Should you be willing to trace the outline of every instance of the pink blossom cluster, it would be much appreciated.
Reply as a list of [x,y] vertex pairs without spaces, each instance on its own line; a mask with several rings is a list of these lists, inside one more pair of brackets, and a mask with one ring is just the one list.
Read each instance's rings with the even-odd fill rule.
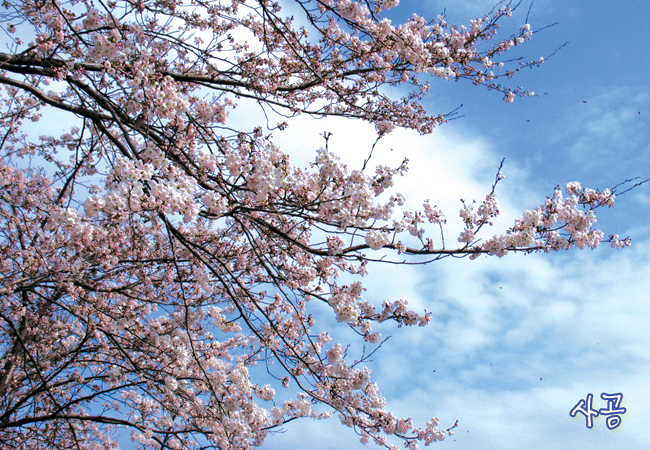
[[[491,255],[503,256],[512,250],[541,250],[546,251],[565,250],[575,246],[581,249],[586,247],[595,248],[604,240],[604,232],[591,228],[596,221],[594,209],[603,206],[613,207],[614,202],[614,194],[609,190],[598,191],[591,189],[583,189],[578,182],[572,182],[566,185],[566,192],[568,196],[564,198],[560,189],[556,188],[552,197],[547,198],[545,203],[531,211],[526,211],[504,235],[486,240],[479,248],[487,252]],[[610,239],[612,247],[619,248],[629,244],[629,239],[619,241],[618,236],[612,235]]]

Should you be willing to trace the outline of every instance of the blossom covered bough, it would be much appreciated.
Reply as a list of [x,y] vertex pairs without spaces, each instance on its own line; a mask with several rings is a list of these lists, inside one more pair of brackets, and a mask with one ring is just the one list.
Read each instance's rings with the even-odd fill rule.
[[[510,61],[501,55],[532,37],[530,25],[501,40],[494,38],[498,22],[512,13],[507,4],[463,27],[450,26],[442,15],[430,23],[415,15],[399,26],[380,16],[398,1],[300,0],[276,3],[265,0],[128,0],[30,0],[3,3],[0,22],[6,45],[0,57],[0,443],[3,448],[114,449],[122,428],[139,447],[167,449],[246,449],[263,444],[268,433],[299,417],[326,418],[334,414],[362,438],[393,449],[396,441],[411,448],[443,439],[451,430],[434,419],[421,428],[389,412],[369,370],[347,356],[344,345],[334,342],[311,313],[314,302],[329,306],[337,321],[350,327],[369,345],[381,345],[373,324],[390,320],[402,325],[426,325],[431,316],[410,310],[405,300],[372,303],[360,281],[340,282],[365,275],[369,263],[386,253],[432,261],[449,256],[476,256],[595,247],[604,239],[594,228],[594,208],[613,205],[614,193],[567,185],[565,197],[559,189],[538,208],[525,212],[505,234],[482,240],[477,235],[499,212],[494,187],[481,205],[465,204],[460,213],[464,226],[454,248],[443,244],[444,214],[426,201],[421,211],[393,212],[405,199],[387,191],[407,167],[349,170],[324,144],[309,169],[296,168],[260,127],[235,131],[227,116],[238,102],[256,102],[260,108],[283,115],[340,116],[373,122],[380,138],[397,126],[428,133],[447,117],[428,114],[420,104],[429,87],[427,79],[464,79],[502,93],[506,102],[530,93],[501,84],[521,69],[542,61]],[[70,129],[62,135],[36,138],[40,117],[55,118]],[[291,385],[299,392],[288,400],[276,400],[276,392]],[[255,366],[265,366],[269,376],[257,384],[252,373]],[[626,246],[630,241],[610,236],[612,247]],[[397,100],[390,92],[407,92]]]

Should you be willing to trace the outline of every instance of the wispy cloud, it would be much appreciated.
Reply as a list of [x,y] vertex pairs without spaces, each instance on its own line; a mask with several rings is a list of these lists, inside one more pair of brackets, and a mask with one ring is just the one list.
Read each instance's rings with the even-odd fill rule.
[[[641,448],[650,441],[650,432],[642,423],[650,395],[644,375],[650,368],[650,351],[646,345],[648,338],[650,277],[649,242],[641,240],[622,252],[608,249],[553,255],[509,255],[503,259],[445,260],[423,267],[376,266],[366,281],[368,299],[377,300],[404,298],[412,301],[413,307],[433,312],[433,321],[428,328],[384,329],[393,336],[374,357],[370,365],[391,409],[422,424],[432,416],[440,416],[445,427],[460,419],[456,435],[437,445],[486,450],[532,448],[559,449],[609,445]],[[460,197],[481,199],[492,181],[495,156],[493,143],[477,134],[470,139],[458,132],[442,130],[430,137],[415,137],[406,132],[395,132],[378,145],[373,162],[390,163],[409,157],[412,170],[396,187],[417,205],[425,197],[448,209],[450,216],[456,217]],[[595,394],[595,409],[607,406],[599,394],[622,392],[629,412],[622,416],[623,424],[618,431],[607,430],[604,418],[596,418],[594,429],[586,429],[583,417],[569,418],[571,408],[589,393]],[[360,133],[356,123],[334,123],[337,138],[331,141],[331,148],[355,165],[366,157],[373,138]],[[363,448],[336,421],[302,424],[322,438],[314,448]],[[527,191],[520,183],[535,175],[512,163],[519,196],[503,196],[502,207],[508,224],[538,192]],[[299,444],[300,438],[292,428],[287,434],[268,439],[272,449]],[[317,134],[304,123],[285,143],[307,142],[306,135]],[[599,128],[596,120],[576,134],[585,136]]]

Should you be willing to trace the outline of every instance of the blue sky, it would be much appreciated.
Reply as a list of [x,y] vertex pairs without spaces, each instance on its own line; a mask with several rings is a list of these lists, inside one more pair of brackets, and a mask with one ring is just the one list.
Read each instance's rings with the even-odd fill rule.
[[[440,261],[426,266],[374,265],[365,281],[367,298],[379,305],[383,300],[407,299],[415,309],[434,313],[429,327],[411,329],[382,326],[382,333],[392,336],[368,363],[392,411],[423,426],[430,417],[440,417],[443,428],[460,421],[455,435],[431,448],[484,450],[557,449],[650,449],[650,383],[650,260],[650,183],[617,199],[615,209],[600,211],[598,225],[603,231],[633,238],[633,246],[619,251],[608,248],[560,253]],[[504,178],[497,189],[502,215],[482,238],[504,231],[523,210],[537,207],[556,186],[575,180],[593,188],[607,188],[630,177],[650,178],[650,59],[648,55],[650,1],[536,0],[529,13],[533,31],[558,22],[537,34],[521,50],[530,60],[547,55],[569,42],[540,68],[523,71],[513,82],[541,95],[505,104],[498,94],[464,82],[434,81],[425,105],[432,114],[449,112],[462,105],[460,118],[444,125],[427,137],[398,129],[379,142],[372,163],[398,165],[404,157],[410,158],[410,171],[394,190],[405,194],[411,208],[419,208],[426,197],[443,209],[450,220],[446,236],[451,243],[461,226],[457,215],[461,199],[481,201],[489,190],[500,161],[505,157]],[[323,143],[319,132],[333,131],[329,147],[353,167],[360,167],[375,138],[374,127],[350,120],[313,120],[303,117],[291,121],[288,131],[276,134],[276,143],[304,167]],[[334,418],[328,421],[299,420],[286,425],[285,432],[268,437],[266,449],[367,450],[353,433]],[[445,8],[450,23],[464,23],[492,9],[494,0],[405,1],[391,14],[395,23],[415,12],[433,18]],[[607,406],[600,393],[622,393],[626,411],[617,430],[607,430],[604,417],[595,417],[593,429],[586,429],[584,416],[569,417],[570,409],[592,392],[596,410]],[[232,120],[252,129],[256,112],[242,107],[232,113]],[[522,25],[530,3],[523,3],[511,21],[504,22],[505,33]],[[342,342],[360,343],[343,328],[330,332]]]
[[[455,435],[431,447],[482,450],[538,449],[649,448],[650,387],[647,376],[650,371],[650,232],[649,219],[650,186],[644,186],[617,199],[615,209],[599,211],[598,225],[606,234],[615,233],[633,238],[633,246],[622,250],[603,248],[554,254],[526,255],[442,261],[426,266],[375,266],[365,283],[369,300],[407,298],[414,307],[433,312],[433,323],[427,328],[382,330],[393,336],[374,357],[370,366],[390,409],[423,425],[431,416],[440,416],[442,427],[460,421]],[[483,238],[506,229],[523,210],[537,207],[556,185],[576,180],[589,187],[605,188],[631,177],[650,178],[650,98],[648,44],[650,6],[647,2],[564,1],[535,0],[528,19],[535,30],[558,21],[557,25],[539,32],[521,50],[530,59],[546,56],[564,43],[569,43],[540,68],[524,71],[513,82],[542,95],[505,105],[498,94],[460,82],[434,82],[426,105],[431,113],[448,112],[462,104],[462,118],[448,123],[424,138],[398,129],[381,142],[372,158],[375,163],[396,163],[409,156],[412,170],[397,188],[417,208],[425,197],[444,208],[449,218],[456,220],[461,198],[482,200],[489,189],[500,160],[505,157],[505,178],[497,189],[503,216]],[[335,133],[329,147],[353,166],[363,158],[373,142],[373,129],[351,121],[312,122],[301,118],[276,140],[298,162],[311,160],[309,151],[322,145],[317,134],[326,129]],[[269,437],[267,448],[364,449],[353,433],[333,419],[327,422],[298,421],[287,426],[285,433]],[[491,1],[402,2],[394,17],[407,17],[414,11],[433,18],[445,8],[450,23],[465,23],[492,8]],[[593,409],[608,407],[600,393],[622,393],[626,411],[617,430],[607,430],[604,417],[595,417],[593,429],[587,429],[584,416],[569,417],[571,408],[589,393],[594,395]],[[513,29],[522,24],[530,3],[523,3],[509,24]]]

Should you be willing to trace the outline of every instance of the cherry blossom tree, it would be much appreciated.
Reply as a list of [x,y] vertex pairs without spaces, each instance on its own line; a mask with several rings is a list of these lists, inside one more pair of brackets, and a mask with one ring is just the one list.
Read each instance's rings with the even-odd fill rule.
[[[371,262],[393,254],[396,262],[410,257],[426,263],[443,258],[595,247],[605,239],[593,226],[595,208],[613,205],[614,191],[584,189],[576,182],[554,192],[538,208],[526,212],[502,235],[480,238],[499,211],[494,186],[483,202],[462,205],[460,215],[465,228],[457,239],[443,241],[445,215],[426,200],[421,210],[396,213],[405,199],[390,190],[394,177],[404,175],[408,165],[348,168],[329,150],[327,133],[310,169],[296,168],[271,138],[288,124],[234,129],[227,115],[239,104],[256,104],[271,116],[347,117],[373,123],[380,138],[398,126],[428,134],[448,116],[430,114],[420,105],[432,79],[465,80],[500,93],[507,102],[530,93],[508,83],[519,70],[542,62],[513,60],[504,54],[533,36],[528,23],[513,35],[496,38],[497,27],[513,12],[507,3],[462,27],[447,24],[443,15],[431,21],[415,15],[399,26],[382,17],[398,0],[246,0],[6,0],[0,15],[4,46],[0,55],[0,280],[0,442],[3,448],[116,449],[116,436],[127,432],[140,449],[249,449],[263,444],[268,433],[295,419],[337,417],[365,441],[391,448],[398,442],[411,449],[443,439],[454,424],[440,425],[436,417],[421,427],[391,413],[363,361],[349,358],[344,343],[333,342],[312,306],[325,304],[337,321],[358,333],[360,343],[376,348],[383,340],[372,324],[393,320],[397,325],[426,325],[431,315],[410,310],[403,299],[377,304],[365,297],[361,279]],[[39,135],[53,119],[68,129],[61,136]],[[630,242],[609,236],[613,248]],[[268,375],[257,380],[253,373],[261,366]],[[288,386],[298,392],[279,399]]]

